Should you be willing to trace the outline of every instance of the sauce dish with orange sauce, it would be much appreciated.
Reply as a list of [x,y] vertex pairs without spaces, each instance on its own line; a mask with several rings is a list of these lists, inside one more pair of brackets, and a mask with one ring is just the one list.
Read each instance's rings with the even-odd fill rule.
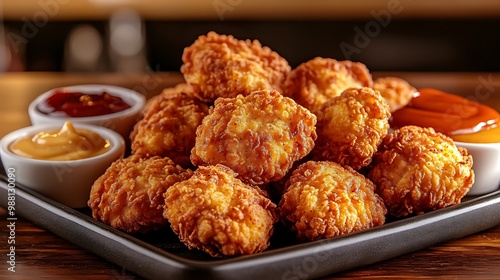
[[475,181],[468,194],[469,196],[485,194],[497,190],[500,184],[500,113],[488,106],[459,96],[433,89],[427,88],[418,91],[408,105],[392,114],[391,127],[396,128],[408,125],[415,125],[425,127],[432,127],[437,131],[442,133],[454,140],[456,145],[467,149],[469,154],[473,156],[473,169],[475,173]]
[[467,195],[469,196],[480,195],[495,191],[499,188],[500,182],[500,143],[475,143],[459,142],[455,141],[456,146],[466,148],[468,152],[473,158],[473,168],[475,175],[475,181]]

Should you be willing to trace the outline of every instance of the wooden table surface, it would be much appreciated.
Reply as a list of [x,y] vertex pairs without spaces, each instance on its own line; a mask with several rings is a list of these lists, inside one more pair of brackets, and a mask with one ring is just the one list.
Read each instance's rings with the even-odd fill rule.
[[[326,277],[328,279],[354,278],[377,279],[500,279],[500,225],[493,228],[459,239],[432,246],[426,249],[364,267],[354,269]],[[40,279],[140,279],[140,278],[109,262],[31,223],[28,219],[21,217],[16,221],[16,273],[9,272],[6,254],[8,248],[6,231],[7,217],[5,209],[0,208],[0,218],[2,225],[0,279],[26,279],[34,277]],[[54,87],[87,83],[99,83],[119,85],[137,90],[149,97],[160,92],[164,88],[182,82],[182,77],[177,73],[156,73],[151,72],[136,75],[114,74],[75,74],[53,73],[14,73],[0,74],[0,137],[13,130],[30,124],[27,112],[27,106],[37,95]],[[375,76],[395,75],[406,79],[418,88],[433,87],[463,95],[480,101],[500,110],[500,73],[374,73]]]

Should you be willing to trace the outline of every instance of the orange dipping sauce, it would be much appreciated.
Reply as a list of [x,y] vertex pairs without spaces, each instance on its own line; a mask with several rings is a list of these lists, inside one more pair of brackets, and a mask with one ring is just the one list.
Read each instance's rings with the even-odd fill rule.
[[498,127],[500,120],[500,115],[495,109],[480,103],[455,95],[434,89],[429,88],[425,88],[418,91],[408,105],[393,113],[391,119],[391,127],[398,128],[407,125],[415,125],[423,127],[432,127],[437,131],[449,136],[456,141],[480,143],[485,143],[500,142],[500,127]]

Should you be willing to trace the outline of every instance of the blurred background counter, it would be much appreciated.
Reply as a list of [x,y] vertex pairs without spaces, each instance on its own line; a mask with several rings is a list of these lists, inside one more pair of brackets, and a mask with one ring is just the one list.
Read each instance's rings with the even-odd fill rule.
[[[212,30],[222,34],[230,34],[239,39],[257,39],[286,58],[292,67],[318,56],[364,62],[375,75],[395,75],[408,80],[417,87],[434,87],[468,97],[487,94],[489,104],[498,110],[500,81],[500,0],[368,0],[346,1],[324,0],[180,0],[0,0],[0,99],[1,136],[17,128],[30,125],[26,107],[39,94],[54,87],[85,83],[115,84],[133,89],[150,96],[157,94],[164,88],[183,81],[179,71],[183,49],[193,43],[196,38]],[[350,271],[335,276],[381,279],[450,278],[468,279],[478,277],[493,279],[499,275],[499,226],[490,230],[436,246],[371,266]],[[37,275],[43,278],[58,275],[74,278],[109,279],[137,279],[122,269],[95,256],[26,221],[19,220],[19,252],[23,256],[18,277]]]
[[257,39],[286,58],[293,67],[316,56],[330,57],[340,60],[346,59],[364,62],[371,71],[498,71],[500,63],[500,0],[419,0],[361,0],[357,1],[301,0],[278,1],[260,0],[186,0],[182,1],[160,0],[25,0],[21,1],[1,0],[0,8],[0,70],[4,71],[135,72],[158,71],[179,71],[183,48],[189,45],[199,36],[213,30],[219,33],[231,34],[240,39]]

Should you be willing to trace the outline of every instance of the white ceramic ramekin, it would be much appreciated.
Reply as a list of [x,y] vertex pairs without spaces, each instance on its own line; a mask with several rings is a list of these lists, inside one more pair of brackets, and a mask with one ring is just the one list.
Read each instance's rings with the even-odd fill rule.
[[0,154],[3,166],[7,170],[15,170],[16,182],[52,199],[73,208],[85,207],[89,198],[90,190],[93,183],[97,178],[103,174],[113,161],[123,157],[125,150],[125,145],[123,137],[114,131],[100,126],[83,124],[74,124],[75,129],[86,129],[94,132],[109,140],[111,145],[108,151],[104,153],[90,158],[66,161],[39,160],[25,157],[14,154],[9,148],[12,143],[19,139],[31,136],[43,131],[53,131],[61,128],[60,124],[42,124],[19,129],[8,134],[1,139],[0,146]]

